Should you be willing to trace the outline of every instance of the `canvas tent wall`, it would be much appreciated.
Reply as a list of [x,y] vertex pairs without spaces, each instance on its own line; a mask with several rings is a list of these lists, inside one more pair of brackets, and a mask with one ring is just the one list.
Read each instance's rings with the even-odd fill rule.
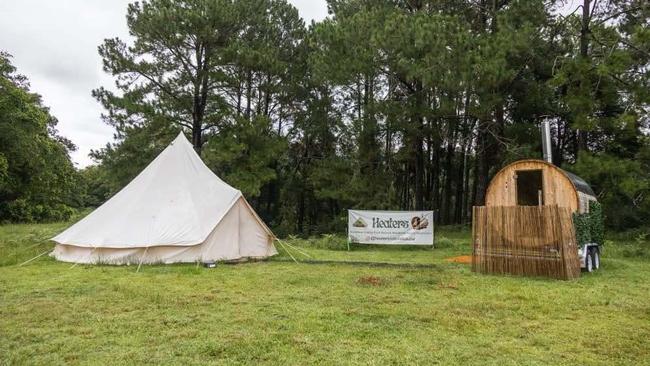
[[275,237],[244,198],[241,192],[222,181],[203,163],[182,133],[128,185],[85,218],[52,239],[57,243],[52,255],[58,260],[79,263],[98,263],[119,264],[142,263],[177,263],[203,261],[229,261],[247,258],[263,258],[277,254],[273,244]]

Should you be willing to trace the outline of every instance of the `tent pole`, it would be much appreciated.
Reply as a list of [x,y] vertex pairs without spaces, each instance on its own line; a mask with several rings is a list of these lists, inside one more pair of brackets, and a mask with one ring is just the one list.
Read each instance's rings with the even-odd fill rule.
[[[346,241],[347,239],[347,250],[349,253],[350,249],[350,242],[349,225],[349,218],[348,220],[348,226],[346,232],[347,236]],[[349,211],[351,210],[348,210],[348,219],[350,214]]]

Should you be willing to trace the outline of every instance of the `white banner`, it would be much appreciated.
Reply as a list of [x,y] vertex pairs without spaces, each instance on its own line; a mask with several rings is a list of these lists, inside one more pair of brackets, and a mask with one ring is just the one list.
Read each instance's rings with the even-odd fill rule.
[[433,245],[433,211],[417,211],[413,212],[399,211],[370,211],[348,210],[348,239],[350,243],[371,244],[414,245]]

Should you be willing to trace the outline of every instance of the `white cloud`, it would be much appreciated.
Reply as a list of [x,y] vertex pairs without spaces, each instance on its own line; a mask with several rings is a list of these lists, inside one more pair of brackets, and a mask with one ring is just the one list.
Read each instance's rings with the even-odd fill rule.
[[312,20],[317,21],[321,20],[327,16],[327,5],[325,0],[289,0],[299,11],[303,19],[305,19],[306,25],[310,24]]
[[[72,140],[80,148],[71,156],[80,168],[92,163],[88,155],[91,149],[99,149],[112,140],[113,129],[101,121],[102,107],[91,97],[91,91],[100,86],[111,87],[113,79],[102,71],[101,59],[97,52],[97,48],[105,38],[119,37],[128,40],[128,32],[125,18],[127,6],[133,0],[70,0],[64,1],[34,0],[8,1],[0,2],[0,48],[14,56],[13,63],[20,73],[28,76],[33,91],[42,95],[44,102],[59,121],[58,129],[62,135]],[[288,0],[296,6],[307,23],[324,18],[327,14],[326,0]]]

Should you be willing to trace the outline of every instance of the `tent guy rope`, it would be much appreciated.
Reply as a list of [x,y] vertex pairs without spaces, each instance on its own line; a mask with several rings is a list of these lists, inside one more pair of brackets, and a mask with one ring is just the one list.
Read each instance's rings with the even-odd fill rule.
[[299,263],[296,259],[287,248],[284,243],[279,240],[276,239],[281,246],[282,244],[282,246],[290,257],[292,258],[295,263]]
[[54,251],[52,250],[48,250],[44,252],[29,260],[24,262],[17,266],[20,267],[21,267],[35,260],[48,253],[50,253]]
[[146,247],[144,252],[140,259],[136,272],[137,273],[138,273],[140,269],[145,257],[149,247]]
[[286,243],[277,238],[276,237],[276,241],[278,241],[281,245],[285,246],[285,245],[291,248],[307,257],[311,259],[313,259],[313,257],[309,254],[302,250],[288,243]]

